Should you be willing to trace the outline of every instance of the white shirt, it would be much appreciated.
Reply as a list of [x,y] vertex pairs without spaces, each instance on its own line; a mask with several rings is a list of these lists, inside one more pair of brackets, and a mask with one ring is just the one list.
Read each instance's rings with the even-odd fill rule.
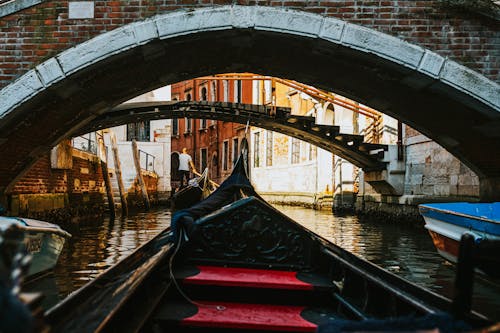
[[189,154],[181,153],[179,156],[179,170],[182,171],[190,171],[189,164],[192,160],[190,155]]

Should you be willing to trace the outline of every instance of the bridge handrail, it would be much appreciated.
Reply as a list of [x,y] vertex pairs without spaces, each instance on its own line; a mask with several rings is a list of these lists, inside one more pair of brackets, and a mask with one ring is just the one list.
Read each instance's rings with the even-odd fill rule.
[[[97,142],[91,138],[91,134],[90,132],[88,137],[81,135],[72,138],[72,144],[73,148],[83,151],[89,152],[95,154],[97,154]],[[80,148],[75,145],[75,139],[78,138],[82,139],[86,141],[86,145],[85,146],[84,142]]]
[[[141,169],[148,171],[156,172],[155,171],[155,166],[154,168],[156,156],[155,158],[155,156],[144,151],[139,149],[138,151],[139,153],[139,158],[141,166]],[[142,166],[142,161],[144,160],[140,157],[143,155],[145,156],[145,167]],[[152,162],[148,162],[151,160],[152,160]],[[151,165],[151,169],[150,171],[150,167]]]

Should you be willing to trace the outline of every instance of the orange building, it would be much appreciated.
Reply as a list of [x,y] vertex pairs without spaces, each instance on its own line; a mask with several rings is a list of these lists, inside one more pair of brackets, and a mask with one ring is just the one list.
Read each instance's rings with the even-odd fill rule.
[[[183,147],[186,147],[193,160],[197,172],[201,173],[208,166],[210,179],[218,183],[222,182],[232,171],[232,167],[239,155],[241,142],[245,135],[245,125],[235,123],[205,119],[196,119],[178,118],[172,120],[172,137],[171,144],[172,158],[171,169],[172,188],[178,188],[179,184],[178,167],[178,157]],[[215,76],[215,77],[200,78],[176,83],[171,86],[172,100],[187,101],[216,101],[252,104],[252,80],[244,80],[230,79]]]

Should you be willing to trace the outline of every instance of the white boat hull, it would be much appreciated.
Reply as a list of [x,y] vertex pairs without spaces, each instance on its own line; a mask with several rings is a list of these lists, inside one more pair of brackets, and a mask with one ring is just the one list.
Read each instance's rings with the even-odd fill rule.
[[16,226],[24,231],[24,241],[27,253],[31,254],[32,258],[28,274],[29,278],[54,268],[62,251],[66,239],[72,236],[57,225],[46,222],[35,220],[22,218],[0,217],[0,229],[6,229],[12,225]]

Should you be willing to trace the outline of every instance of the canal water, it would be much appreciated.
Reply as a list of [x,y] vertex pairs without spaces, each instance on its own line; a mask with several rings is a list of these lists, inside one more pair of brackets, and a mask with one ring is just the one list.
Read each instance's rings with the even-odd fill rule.
[[[405,223],[395,224],[361,220],[355,216],[333,216],[330,212],[313,210],[300,207],[276,206],[279,210],[316,233],[346,249],[410,281],[448,297],[452,295],[454,272],[454,266],[448,263],[436,253],[430,237],[422,226],[413,226]],[[152,238],[170,224],[170,212],[166,210],[158,210],[131,216],[123,220],[111,221],[107,219],[66,229],[74,235],[66,244],[57,266],[52,274],[36,281],[27,286],[28,291],[42,291],[46,295],[44,307],[49,308],[114,264],[126,256],[139,246]],[[478,277],[475,284],[473,308],[500,322],[500,281]]]

